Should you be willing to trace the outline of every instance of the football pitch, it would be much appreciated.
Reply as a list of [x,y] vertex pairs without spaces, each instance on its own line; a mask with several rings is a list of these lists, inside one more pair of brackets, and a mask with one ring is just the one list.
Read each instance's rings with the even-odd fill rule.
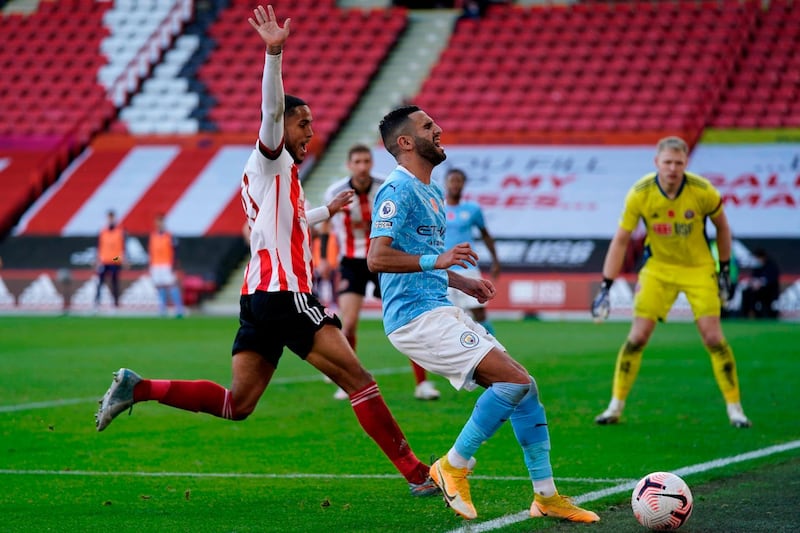
[[[644,531],[629,513],[630,490],[637,479],[652,471],[668,470],[682,475],[694,492],[695,512],[681,531],[793,531],[799,528],[800,482],[800,328],[796,323],[725,321],[724,331],[736,355],[745,410],[755,425],[747,430],[730,428],[708,358],[693,324],[670,323],[657,326],[620,426],[597,427],[592,420],[608,403],[614,360],[628,329],[628,323],[568,323],[495,321],[498,337],[537,379],[550,426],[553,465],[558,489],[601,516],[600,524],[585,525],[526,518],[532,492],[520,451],[508,424],[480,449],[470,487],[479,518],[467,523],[445,507],[440,497],[412,498],[403,479],[359,426],[347,402],[333,400],[334,386],[288,351],[253,416],[237,423],[149,403],[135,404],[131,417],[123,413],[101,434],[94,427],[95,404],[111,382],[111,372],[124,365],[149,378],[209,379],[227,386],[230,381],[230,345],[238,323],[235,317],[191,317],[181,320],[138,318],[1,316],[0,321],[0,484],[0,531],[164,532],[257,532]],[[415,401],[409,362],[388,343],[378,321],[364,321],[359,332],[359,355],[376,380],[415,452],[424,462],[447,451],[470,413],[479,392],[456,392],[441,378],[433,377],[443,396],[436,402]],[[789,512],[771,514],[764,501]]]

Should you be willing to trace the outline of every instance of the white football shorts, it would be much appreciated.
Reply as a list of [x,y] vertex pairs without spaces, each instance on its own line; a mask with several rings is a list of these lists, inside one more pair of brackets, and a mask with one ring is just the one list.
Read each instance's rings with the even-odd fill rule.
[[474,390],[477,386],[473,377],[475,369],[484,357],[494,348],[506,351],[505,347],[482,326],[474,321],[463,309],[453,306],[444,306],[424,313],[405,325],[392,332],[388,337],[394,347],[428,371],[447,378],[455,389]]
[[176,277],[170,265],[152,265],[149,270],[151,278],[155,286],[170,286],[176,284]]

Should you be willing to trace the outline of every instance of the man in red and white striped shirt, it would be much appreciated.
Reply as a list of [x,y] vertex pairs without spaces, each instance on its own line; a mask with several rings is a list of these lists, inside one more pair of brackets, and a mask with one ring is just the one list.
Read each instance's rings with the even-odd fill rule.
[[[331,232],[338,243],[339,257],[337,292],[337,302],[342,321],[342,330],[352,349],[356,350],[358,321],[369,281],[374,285],[373,296],[380,297],[378,274],[369,271],[366,258],[369,247],[369,236],[372,220],[372,208],[376,193],[386,179],[372,176],[373,160],[370,148],[363,144],[356,144],[349,149],[347,163],[350,175],[331,184],[325,192],[325,202],[332,202],[340,194],[351,190],[355,193],[349,203],[337,214],[321,224],[320,271],[328,275],[330,268],[326,260],[328,243]],[[437,400],[441,394],[427,378],[425,369],[411,361],[416,383],[414,395],[419,400]],[[349,397],[341,387],[334,394],[335,399],[343,400]]]
[[246,165],[242,181],[242,198],[250,229],[251,260],[246,269],[240,304],[240,326],[233,344],[232,383],[230,390],[210,381],[145,380],[127,368],[120,369],[102,401],[97,416],[97,428],[100,432],[119,414],[139,401],[156,400],[166,405],[234,420],[243,420],[252,413],[275,372],[284,348],[288,348],[319,370],[347,392],[358,421],[406,479],[412,494],[421,496],[438,493],[438,489],[429,476],[429,468],[416,457],[384,401],[375,381],[358,359],[342,333],[340,320],[320,304],[312,292],[312,265],[309,228],[340,210],[353,196],[352,190],[338,194],[328,205],[305,212],[305,201],[296,166],[303,161],[313,134],[310,107],[299,98],[284,94],[282,78],[282,50],[290,31],[290,18],[280,27],[271,5],[265,10],[260,5],[248,21],[267,45],[262,84],[262,119],[256,146]]

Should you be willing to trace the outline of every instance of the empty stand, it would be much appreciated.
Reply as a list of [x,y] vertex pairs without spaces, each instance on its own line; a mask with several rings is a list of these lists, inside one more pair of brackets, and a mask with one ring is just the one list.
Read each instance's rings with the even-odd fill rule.
[[768,9],[757,12],[756,29],[742,54],[714,112],[710,126],[720,128],[800,128],[800,54],[797,47],[800,42],[800,4],[783,0],[771,0]]
[[[754,28],[757,12],[756,2],[654,2],[580,3],[567,6],[535,6],[493,5],[482,20],[462,19],[457,24],[449,46],[415,100],[464,141],[494,139],[498,142],[521,142],[519,117],[525,117],[530,126],[526,132],[537,134],[557,132],[673,131],[694,140],[712,115],[712,104],[723,91],[738,58]],[[489,106],[492,120],[474,120],[480,109],[474,106]],[[466,106],[455,106],[454,101],[469,102]]]
[[[304,0],[292,3],[291,16],[293,20],[291,43],[287,47],[287,56],[284,65],[284,82],[287,93],[299,95],[312,106],[315,135],[319,144],[324,145],[348,116],[407,23],[405,10],[394,8],[370,10],[346,10],[337,8],[333,0]],[[246,20],[252,15],[252,1],[235,0],[208,29],[208,36],[215,40],[216,46],[198,72],[198,77],[216,103],[208,115],[219,131],[236,133],[253,132],[257,129],[261,98],[260,83],[265,48]]]
[[57,174],[94,133],[103,127],[114,113],[114,106],[106,98],[105,89],[96,82],[97,72],[105,62],[100,52],[100,42],[108,35],[100,20],[111,3],[88,0],[41,1],[37,10],[28,15],[12,14],[0,16],[0,32],[3,42],[0,49],[0,138],[3,148],[14,148],[12,161],[24,159],[31,153],[37,158],[20,178],[0,180],[0,236],[4,235],[29,204],[56,179]]

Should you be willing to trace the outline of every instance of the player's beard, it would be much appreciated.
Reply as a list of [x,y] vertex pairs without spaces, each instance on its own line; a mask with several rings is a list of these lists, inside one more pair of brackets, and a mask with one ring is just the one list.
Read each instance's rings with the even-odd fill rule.
[[438,148],[432,141],[419,137],[415,137],[415,146],[416,144],[418,154],[423,158],[435,166],[446,160],[446,155],[443,149]]

